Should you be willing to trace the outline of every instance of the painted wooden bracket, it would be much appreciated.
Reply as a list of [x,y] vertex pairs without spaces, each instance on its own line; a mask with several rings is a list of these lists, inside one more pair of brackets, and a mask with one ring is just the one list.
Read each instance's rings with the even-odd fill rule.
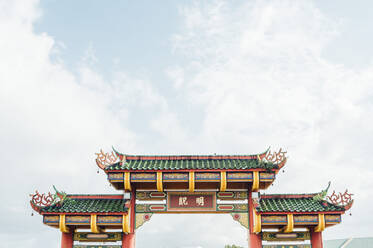
[[293,214],[287,214],[287,224],[283,230],[284,233],[289,233],[293,232],[294,228],[294,218]]
[[316,232],[320,232],[324,231],[325,227],[325,215],[323,214],[318,214],[318,224],[314,230]]
[[59,218],[59,227],[60,231],[64,233],[68,233],[70,231],[68,227],[66,225],[66,217],[63,213],[63,215],[60,215]]
[[157,180],[156,185],[157,183],[157,189],[159,192],[163,192],[163,185],[162,172],[157,172]]
[[227,186],[227,182],[226,171],[222,171],[220,177],[220,191],[226,191]]
[[90,220],[90,224],[91,232],[96,233],[100,233],[101,231],[102,230],[98,227],[97,222],[97,216],[96,214],[92,214]]
[[195,188],[195,175],[193,171],[190,171],[189,174],[189,192],[194,192]]
[[124,187],[125,191],[131,191],[130,175],[130,172],[125,172],[124,175]]
[[129,223],[130,225],[129,214],[129,210],[128,213],[124,215],[123,214],[122,223],[122,229],[124,233],[130,233],[130,228]]
[[256,191],[255,192],[259,190],[259,171],[254,171],[253,174],[253,180],[252,187],[252,191]]
[[253,232],[256,233],[260,233],[261,231],[261,215],[259,214],[254,210],[253,211],[254,223],[253,228]]

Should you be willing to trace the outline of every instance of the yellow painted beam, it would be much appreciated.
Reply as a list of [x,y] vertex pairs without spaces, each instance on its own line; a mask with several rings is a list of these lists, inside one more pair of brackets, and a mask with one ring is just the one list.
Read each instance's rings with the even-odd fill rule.
[[162,172],[157,172],[157,189],[159,192],[163,192],[163,185]]
[[253,174],[253,180],[252,187],[252,191],[258,191],[259,189],[259,171],[254,171]]
[[319,214],[318,217],[318,224],[315,229],[314,231],[317,232],[321,232],[325,230],[325,215],[323,214]]
[[294,228],[294,219],[293,214],[287,214],[287,224],[285,228],[284,227],[284,232],[287,233],[293,232]]
[[259,214],[254,210],[253,211],[254,222],[253,225],[254,223],[253,228],[253,232],[256,233],[260,233],[261,231],[261,215]]
[[226,172],[224,171],[222,171],[220,177],[220,191],[226,191],[227,185],[227,181]]
[[92,214],[91,216],[90,223],[90,227],[92,232],[95,233],[100,233],[100,229],[97,225],[97,216],[96,214]]
[[68,233],[70,231],[68,227],[66,225],[66,217],[63,213],[63,215],[60,215],[59,218],[59,228],[61,232]]
[[130,233],[130,229],[129,224],[130,224],[129,215],[130,212],[128,210],[128,213],[124,215],[123,214],[122,223],[122,229],[124,233]]
[[131,191],[130,175],[130,172],[125,172],[124,175],[124,187],[125,191]]
[[189,174],[189,192],[194,192],[195,188],[195,175],[193,171],[190,171]]

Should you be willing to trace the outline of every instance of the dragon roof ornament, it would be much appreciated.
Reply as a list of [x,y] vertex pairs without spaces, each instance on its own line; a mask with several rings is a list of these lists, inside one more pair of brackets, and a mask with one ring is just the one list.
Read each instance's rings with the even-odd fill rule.
[[267,151],[260,156],[258,154],[258,160],[261,161],[270,162],[274,164],[278,165],[279,169],[281,169],[286,163],[287,159],[286,154],[287,152],[282,150],[282,148],[280,148],[278,152],[272,152],[269,147],[267,150]]
[[347,188],[346,190],[343,194],[340,192],[336,194],[335,190],[333,190],[333,193],[329,196],[327,196],[327,200],[333,204],[336,205],[342,206],[347,210],[351,208],[354,201],[352,198],[353,194],[349,193]]
[[329,182],[327,188],[314,196],[313,199],[317,201],[326,201],[334,205],[343,207],[346,211],[352,207],[353,201],[352,196],[353,194],[348,193],[348,189],[342,194],[341,192],[337,194],[336,193],[334,189],[333,192],[329,197],[327,194],[331,184],[330,180]]
[[105,153],[104,153],[102,149],[101,149],[99,153],[94,153],[97,155],[96,162],[96,163],[100,169],[104,170],[106,167],[111,165],[119,161],[119,157],[115,151],[115,150],[110,153],[109,152]]
[[53,184],[53,189],[56,190],[54,194],[49,193],[51,192],[40,194],[36,189],[35,194],[30,194],[31,200],[30,199],[30,204],[33,209],[39,213],[40,213],[41,209],[55,204],[63,204],[64,201],[68,199],[70,200],[65,192],[61,192],[57,190],[55,186]]

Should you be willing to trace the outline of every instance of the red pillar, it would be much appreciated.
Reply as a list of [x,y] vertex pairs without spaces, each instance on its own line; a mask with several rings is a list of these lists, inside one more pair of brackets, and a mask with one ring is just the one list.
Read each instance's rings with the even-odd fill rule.
[[260,234],[250,233],[249,236],[249,248],[262,248],[262,241],[261,236]]
[[323,248],[322,233],[323,232],[314,232],[312,229],[311,234],[311,244],[312,248]]
[[262,239],[260,234],[257,234],[252,232],[253,228],[253,210],[252,197],[252,193],[249,189],[248,196],[249,214],[249,230],[248,241],[249,248],[262,248]]
[[127,234],[123,234],[122,244],[122,248],[135,248],[135,233],[131,233]]
[[135,248],[135,206],[136,208],[135,197],[136,191],[133,187],[131,194],[131,195],[130,206],[131,204],[130,211],[130,220],[130,233],[126,234],[124,232],[123,236],[122,243],[122,248]]
[[62,231],[61,247],[62,248],[73,248],[73,233],[71,232],[67,233],[63,233]]

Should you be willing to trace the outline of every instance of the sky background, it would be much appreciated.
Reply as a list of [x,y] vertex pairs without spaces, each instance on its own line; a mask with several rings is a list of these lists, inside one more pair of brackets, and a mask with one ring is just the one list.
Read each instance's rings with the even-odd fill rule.
[[[120,193],[110,187],[103,172],[97,174],[94,154],[102,148],[109,152],[112,145],[121,152],[131,154],[251,154],[264,151],[270,146],[275,150],[282,147],[288,151],[289,159],[285,169],[265,193],[294,193],[319,192],[332,180],[331,190],[343,191],[347,188],[354,194],[355,202],[351,211],[343,217],[343,223],[324,231],[324,239],[373,236],[372,198],[373,174],[370,151],[373,140],[373,30],[372,1],[312,1],[308,0],[230,1],[114,1],[0,0],[0,160],[1,164],[0,247],[59,247],[60,232],[42,224],[41,216],[32,214],[29,195],[37,189],[41,192],[52,191],[52,185],[68,193]],[[136,233],[137,247],[215,248],[234,243],[247,247],[246,231],[228,215],[156,215]]]

